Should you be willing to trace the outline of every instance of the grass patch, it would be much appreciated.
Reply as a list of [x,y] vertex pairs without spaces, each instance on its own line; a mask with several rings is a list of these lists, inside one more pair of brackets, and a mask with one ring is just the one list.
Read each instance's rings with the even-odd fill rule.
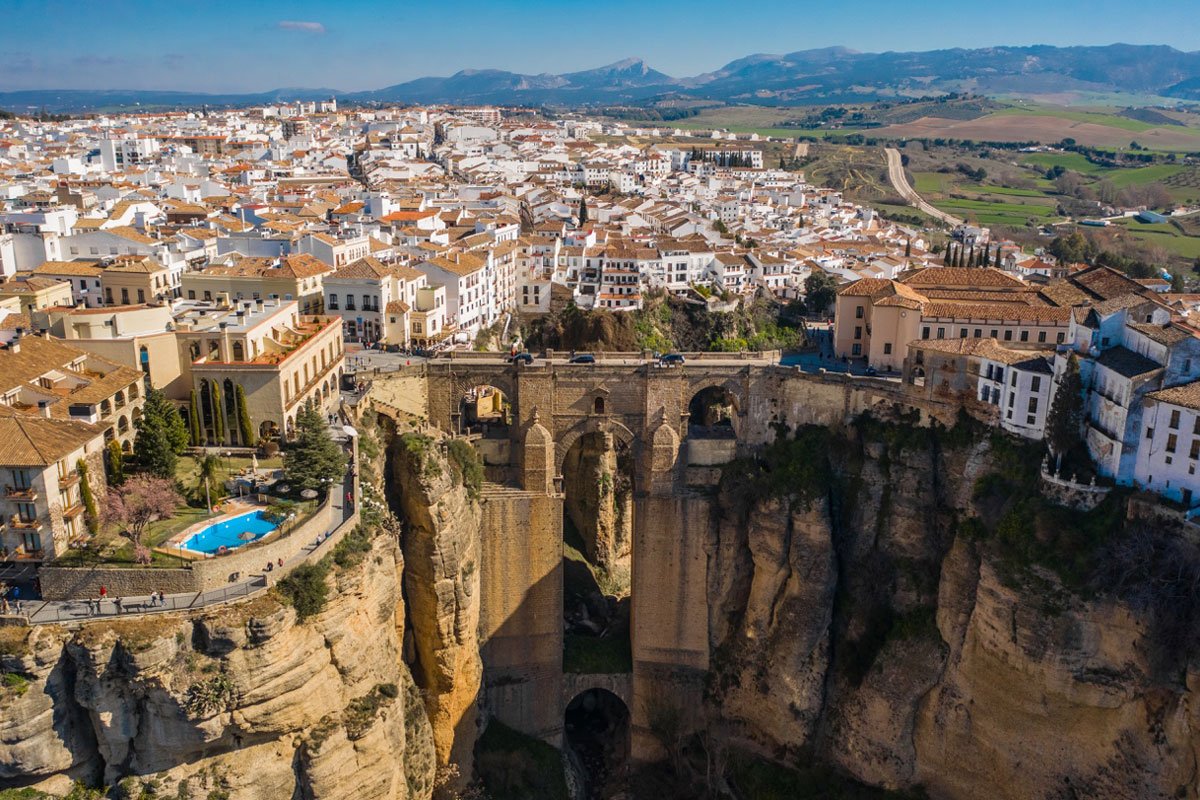
[[33,628],[25,626],[2,626],[0,630],[0,656],[20,656],[25,654],[29,651],[28,642]]
[[540,800],[568,800],[569,796],[560,752],[549,744],[511,729],[496,719],[492,719],[476,746],[476,769],[491,800],[526,800],[531,797]]
[[581,674],[615,674],[632,672],[632,653],[628,624],[614,623],[607,636],[601,637],[573,634],[564,634],[563,672]]

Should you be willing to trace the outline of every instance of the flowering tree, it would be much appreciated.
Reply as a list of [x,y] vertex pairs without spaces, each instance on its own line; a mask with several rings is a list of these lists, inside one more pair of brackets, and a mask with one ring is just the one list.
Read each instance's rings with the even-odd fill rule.
[[126,480],[124,484],[109,490],[103,505],[103,518],[106,523],[117,525],[125,536],[134,544],[136,561],[148,564],[151,559],[149,550],[141,541],[148,525],[157,520],[169,518],[183,501],[172,481],[147,474],[138,474]]

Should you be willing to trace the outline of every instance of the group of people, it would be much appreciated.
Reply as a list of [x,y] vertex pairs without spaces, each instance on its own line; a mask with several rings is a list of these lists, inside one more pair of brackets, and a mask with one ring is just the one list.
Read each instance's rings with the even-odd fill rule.
[[276,562],[268,561],[266,564],[264,571],[269,572],[273,571],[276,567],[282,569],[284,565],[284,562],[282,558],[278,558]]
[[[107,600],[111,600],[117,614],[123,613],[126,609],[124,600],[119,596],[110,597],[107,587],[103,585],[99,588],[98,597],[87,599],[88,611],[93,614],[100,614],[102,610],[102,604]],[[144,608],[158,608],[165,607],[165,595],[161,590],[151,591]]]

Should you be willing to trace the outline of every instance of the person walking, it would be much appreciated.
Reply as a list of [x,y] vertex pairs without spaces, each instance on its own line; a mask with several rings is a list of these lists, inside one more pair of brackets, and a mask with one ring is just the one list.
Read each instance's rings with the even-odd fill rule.
[[107,598],[108,591],[106,586],[102,585],[99,590],[99,598],[101,602]]
[[122,603],[122,599],[118,596],[113,598],[113,602],[115,607],[115,611],[117,615],[121,614],[123,610]]

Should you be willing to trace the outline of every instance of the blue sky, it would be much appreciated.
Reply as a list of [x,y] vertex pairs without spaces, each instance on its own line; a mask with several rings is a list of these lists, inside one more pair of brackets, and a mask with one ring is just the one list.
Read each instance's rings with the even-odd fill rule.
[[1184,50],[1200,50],[1200,24],[1196,24],[1197,0],[1163,0],[1141,8],[1125,0],[990,0],[919,0],[915,2],[868,0],[731,3],[708,0],[556,0],[447,0],[415,3],[408,0],[299,0],[290,3],[267,0],[0,0],[0,90],[31,88],[149,88],[203,91],[258,91],[281,87],[327,87],[346,91],[377,88],[422,76],[452,74],[460,69],[493,67],[521,72],[562,72],[590,68],[631,56],[643,57],[653,68],[678,76],[709,71],[743,55],[840,45],[860,50],[919,50],[1011,44],[1105,44],[1115,42],[1168,44]]

